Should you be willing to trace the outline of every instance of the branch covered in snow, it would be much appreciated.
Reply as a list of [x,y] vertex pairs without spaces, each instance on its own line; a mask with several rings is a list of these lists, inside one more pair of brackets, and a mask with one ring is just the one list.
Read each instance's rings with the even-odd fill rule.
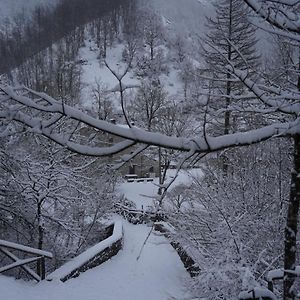
[[[298,116],[300,111],[300,93],[295,91],[294,93],[289,92],[282,89],[269,88],[258,84],[251,80],[247,71],[242,71],[237,69],[231,66],[227,69],[240,80],[248,89],[252,91],[254,97],[255,97],[268,107],[269,107],[277,111],[282,113],[287,114]],[[271,93],[276,94],[271,96]]]
[[[218,151],[227,148],[248,145],[260,142],[276,136],[290,136],[300,133],[299,104],[295,105],[294,104],[282,106],[280,100],[272,102],[272,106],[276,106],[282,112],[295,114],[297,117],[290,121],[279,122],[256,129],[215,137],[210,136],[189,138],[177,137],[172,137],[159,133],[151,132],[135,127],[128,128],[115,125],[105,121],[96,119],[77,109],[56,100],[45,94],[25,89],[30,95],[25,95],[18,90],[5,86],[0,86],[0,103],[1,107],[0,114],[0,119],[13,120],[25,125],[30,128],[33,132],[41,134],[72,151],[85,155],[98,156],[106,156],[118,153],[138,143],[148,145],[152,145],[186,152],[193,151],[196,153],[204,153]],[[120,137],[124,140],[109,147],[93,146],[88,146],[86,142],[82,143],[72,140],[73,132],[78,127],[78,123],[88,126],[98,131],[103,132]],[[63,119],[66,121],[75,121],[77,125],[71,134],[64,129],[56,130],[60,125]],[[261,99],[265,99],[265,103],[269,103],[268,98],[263,98],[264,94],[261,90],[257,90]],[[238,70],[232,70],[236,76],[242,75]]]
[[297,13],[297,9],[299,9],[299,1],[289,0],[280,0],[276,1],[272,0],[261,1],[255,0],[244,0],[247,4],[247,5],[253,9],[255,13],[272,25],[279,29],[293,33],[300,34],[300,20],[299,13]]

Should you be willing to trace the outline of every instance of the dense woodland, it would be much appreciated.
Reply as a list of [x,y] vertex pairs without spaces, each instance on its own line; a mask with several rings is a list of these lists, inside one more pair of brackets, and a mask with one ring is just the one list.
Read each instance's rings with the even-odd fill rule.
[[[163,211],[168,221],[175,229],[173,239],[184,245],[199,267],[200,274],[189,281],[189,288],[193,296],[208,299],[235,299],[240,291],[259,285],[266,286],[265,274],[272,269],[294,270],[300,259],[298,226],[300,195],[300,145],[299,102],[300,97],[299,54],[299,3],[291,1],[264,1],[264,6],[258,7],[260,1],[242,0],[214,0],[215,15],[207,18],[206,27],[199,36],[198,48],[192,50],[187,38],[166,31],[162,16],[155,13],[141,1],[62,0],[56,7],[37,7],[29,19],[19,15],[0,31],[0,208],[0,237],[43,249],[51,249],[56,255],[49,268],[53,269],[94,243],[101,228],[97,220],[108,216],[114,209],[114,204],[120,200],[115,190],[121,178],[118,169],[143,151],[149,156],[160,160],[160,186],[155,204],[157,212]],[[92,94],[93,106],[89,111],[83,107],[82,61],[78,57],[79,50],[88,40],[95,43],[100,65],[108,68],[115,77],[117,89],[111,94],[103,82],[97,82]],[[182,184],[172,189],[172,182],[165,181],[167,170],[174,164],[180,169],[201,165],[205,176],[191,179],[189,184]],[[286,271],[283,287],[278,284],[275,294],[283,299],[296,299],[300,289],[299,282]],[[105,60],[112,46],[123,44],[122,62],[126,67],[123,74],[118,74]],[[257,25],[270,32],[272,52],[268,59],[262,56],[258,44]],[[181,87],[176,94],[169,94],[163,80],[174,68],[178,73]],[[130,71],[140,82],[134,90],[124,84],[123,78]],[[118,115],[122,112],[122,122],[129,128],[121,129],[107,122]],[[117,160],[115,155],[131,147],[133,151]],[[120,108],[113,107],[111,97],[120,99]],[[10,88],[5,85],[21,85],[28,87]],[[120,139],[109,139],[108,135],[116,136]],[[201,62],[194,63],[200,56]]]
[[[51,261],[50,271],[99,240],[99,233],[102,229],[96,220],[110,211],[115,200],[114,189],[116,178],[111,175],[106,165],[95,159],[91,160],[71,153],[44,139],[26,131],[17,135],[1,137],[1,237],[42,249],[53,249],[55,259]],[[77,60],[79,48],[83,45],[86,31],[98,38],[99,48],[104,49],[114,41],[119,34],[121,24],[129,17],[130,7],[123,0],[121,5],[116,1],[91,1],[87,3],[82,1],[61,1],[56,8],[37,7],[32,14],[32,18],[24,22],[11,23],[2,41],[1,62],[5,63],[1,70],[9,70],[9,73],[2,72],[8,82],[12,76],[18,82],[38,91],[46,91],[58,99],[74,105],[76,99],[80,96],[81,82],[81,62]],[[22,21],[19,15],[14,21]]]

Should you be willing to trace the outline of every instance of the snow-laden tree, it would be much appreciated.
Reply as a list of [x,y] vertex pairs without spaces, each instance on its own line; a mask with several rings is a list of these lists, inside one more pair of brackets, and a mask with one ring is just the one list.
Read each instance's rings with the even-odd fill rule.
[[[215,92],[218,96],[216,101],[218,102],[217,107],[225,107],[224,122],[224,134],[231,132],[231,119],[229,107],[232,102],[235,95],[243,93],[243,87],[241,83],[237,81],[232,76],[230,72],[225,70],[229,60],[234,67],[243,70],[255,69],[259,61],[256,44],[257,43],[256,28],[252,25],[248,19],[249,9],[242,0],[215,0],[214,2],[216,17],[207,19],[207,33],[203,45],[205,52],[203,53],[209,69],[214,75],[215,84],[213,84]],[[222,98],[224,103],[219,103]]]
[[[240,97],[245,91],[243,84],[232,76],[231,72],[226,69],[229,60],[235,68],[243,70],[251,70],[255,69],[259,61],[259,56],[257,52],[257,47],[256,28],[252,25],[248,19],[249,9],[245,3],[241,0],[214,0],[213,4],[215,8],[215,17],[207,18],[207,32],[203,41],[202,50],[207,66],[208,71],[212,78],[209,82],[210,103],[211,113],[215,115],[211,118],[218,119],[221,124],[217,126],[214,126],[214,130],[221,130],[225,134],[235,131],[240,124],[237,124],[239,115],[229,108],[237,102],[236,97]],[[228,171],[228,157],[224,153],[223,160],[223,167],[225,175]]]
[[20,136],[13,136],[1,139],[0,154],[0,182],[1,186],[0,201],[0,222],[2,238],[15,241],[41,249],[52,249],[56,259],[48,263],[56,266],[62,263],[67,258],[82,250],[88,246],[99,241],[102,228],[96,221],[108,213],[113,204],[114,176],[107,176],[104,166],[101,177],[94,176],[94,168],[102,168],[103,163],[94,159],[79,157],[50,142],[43,138],[31,139],[32,133],[24,133]]
[[157,77],[161,75],[161,73],[167,73],[168,67],[167,69],[164,50],[164,46],[165,42],[164,37],[165,34],[161,16],[155,13],[147,11],[144,9],[139,12],[141,14],[141,18],[139,21],[139,26],[141,27],[140,40],[142,44],[137,53],[137,58],[135,74],[143,79],[146,77]]
[[[19,122],[35,133],[41,134],[71,151],[85,155],[98,157],[116,154],[135,145],[141,145],[131,155],[121,156],[125,160],[137,154],[150,145],[183,151],[185,154],[180,166],[185,160],[225,149],[250,145],[274,138],[283,137],[292,137],[294,146],[293,164],[286,222],[284,256],[284,268],[286,272],[284,280],[284,299],[295,299],[296,291],[292,289],[295,279],[291,274],[297,262],[297,236],[300,195],[300,116],[300,92],[296,89],[276,85],[262,77],[254,81],[252,75],[252,70],[246,68],[238,69],[231,60],[227,59],[227,63],[224,67],[226,72],[230,72],[231,77],[242,82],[248,94],[237,97],[239,101],[236,106],[231,107],[231,111],[246,111],[255,116],[265,115],[264,122],[248,127],[244,127],[238,132],[213,136],[208,134],[205,119],[200,135],[193,137],[171,137],[160,133],[147,131],[134,126],[126,128],[111,124],[102,120],[98,120],[87,115],[79,110],[54,99],[47,95],[35,92],[26,88],[11,87],[1,85],[0,98],[0,117],[4,125],[8,122]],[[271,1],[244,0],[258,16],[262,18],[262,22],[268,22],[276,28],[266,28],[275,33],[279,33],[293,39],[297,42],[300,40],[300,24],[297,10],[299,5],[298,1],[287,1],[283,0]],[[97,129],[97,133],[101,135],[103,131],[122,138],[109,147],[94,145],[77,138],[76,133],[80,127],[80,123]],[[1,135],[7,134],[7,126],[2,126]],[[65,127],[61,125],[64,120],[69,124]],[[246,100],[254,98],[259,101],[250,102]]]
[[109,98],[108,89],[107,85],[105,84],[100,80],[96,80],[95,84],[93,88],[92,93],[93,99],[95,103],[95,110],[97,113],[97,117],[102,120],[107,120],[113,116],[113,106]]
[[[264,20],[271,26],[263,27],[268,31],[275,34],[286,37],[294,41],[298,45],[300,38],[300,19],[299,17],[300,5],[298,1],[266,1],[244,0],[260,18]],[[297,133],[292,135],[294,146],[294,154],[293,152],[294,165],[292,170],[289,205],[288,206],[287,221],[285,231],[284,270],[294,270],[297,262],[297,238],[299,217],[300,195],[300,135]],[[276,100],[281,103],[278,111],[285,110],[281,105],[285,104],[281,101],[286,101],[289,97],[284,96],[288,94],[292,96],[288,102],[289,106],[297,107],[296,112],[289,116],[293,121],[299,117],[299,107],[300,79],[299,72],[295,71],[297,84],[290,85],[289,80],[281,85],[281,92],[276,94],[281,97]],[[294,299],[296,296],[296,291],[294,287],[295,282],[295,278],[287,271],[284,277],[284,299]],[[269,91],[257,93],[260,91],[254,86],[250,87],[247,79],[239,72],[235,72],[238,78],[252,90],[261,101]],[[269,107],[272,104],[268,102]],[[298,123],[298,128],[300,127]]]
[[163,29],[162,20],[160,16],[154,13],[144,12],[144,24],[143,29],[144,41],[148,48],[150,53],[150,60],[154,59],[156,55],[156,50],[159,45],[162,44],[163,36]]
[[289,191],[288,187],[291,164],[290,145],[289,139],[277,139],[239,149],[233,153],[234,172],[224,177],[215,157],[209,157],[204,172],[204,176],[191,178],[191,184],[175,187],[168,195],[173,206],[169,204],[165,206],[169,216],[169,221],[175,228],[174,240],[178,240],[189,250],[201,271],[199,276],[193,279],[190,286],[193,294],[197,297],[211,299],[236,299],[236,295],[243,289],[248,290],[258,285],[266,286],[264,273],[273,268],[280,268],[282,264],[283,245],[282,238],[284,231],[286,211]]
[[137,125],[150,131],[153,131],[157,126],[161,117],[163,108],[165,107],[167,99],[167,93],[166,93],[163,85],[158,77],[151,77],[142,81],[140,86],[134,99],[130,105],[130,109],[135,120]]

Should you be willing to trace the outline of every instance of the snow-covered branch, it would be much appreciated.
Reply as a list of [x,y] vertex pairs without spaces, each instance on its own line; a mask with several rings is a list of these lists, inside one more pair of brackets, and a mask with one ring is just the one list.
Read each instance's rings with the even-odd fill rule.
[[296,9],[299,5],[299,1],[290,0],[280,0],[276,1],[270,0],[265,1],[251,0],[244,0],[255,12],[259,16],[270,24],[278,28],[288,32],[293,33],[300,34],[300,21],[299,14],[297,14]]
[[[253,80],[251,80],[247,71],[239,70],[231,66],[227,69],[240,80],[254,95],[258,99],[267,106],[272,108],[279,112],[286,114],[290,114],[293,115],[298,116],[300,111],[300,96],[298,91],[293,93],[283,90],[275,90],[271,88],[265,87],[255,83]],[[275,97],[270,95],[271,92],[275,93]]]
[[[289,136],[300,132],[299,104],[287,106],[282,106],[280,101],[272,103],[272,106],[279,105],[277,110],[290,114],[294,114],[298,117],[289,122],[280,123],[276,123],[256,129],[242,132],[215,137],[210,136],[189,138],[177,137],[171,137],[160,133],[150,132],[136,127],[128,128],[115,125],[105,121],[96,119],[77,109],[63,104],[47,95],[40,93],[33,93],[39,96],[38,102],[28,96],[23,96],[12,88],[1,86],[2,94],[0,100],[1,107],[0,118],[4,119],[13,120],[28,126],[33,132],[41,134],[68,149],[81,154],[95,156],[106,156],[118,153],[136,144],[152,145],[187,152],[192,150],[196,153],[202,153],[218,151],[227,148],[253,144],[277,136]],[[63,132],[54,130],[56,124],[55,120],[59,120],[61,117],[75,121],[91,127],[98,131],[105,132],[125,139],[109,147],[94,146],[90,146],[85,143],[80,143],[69,139],[69,135]],[[236,70],[233,70],[236,76],[244,76]],[[54,124],[49,126],[49,119]],[[256,86],[251,82],[252,88]],[[242,78],[245,82],[248,78]],[[263,94],[259,96],[262,100]],[[33,108],[33,112],[28,110]],[[38,111],[41,115],[37,116]],[[7,101],[9,95],[10,100]]]

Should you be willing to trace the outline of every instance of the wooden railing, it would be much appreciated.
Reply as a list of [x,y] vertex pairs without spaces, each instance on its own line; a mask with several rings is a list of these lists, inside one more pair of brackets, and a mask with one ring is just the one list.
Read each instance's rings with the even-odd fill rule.
[[293,276],[299,278],[300,278],[300,266],[296,266],[294,270],[289,270],[277,269],[269,271],[267,275],[268,289],[267,289],[263,287],[256,287],[252,290],[246,291],[241,292],[238,298],[240,300],[276,300],[278,299],[273,292],[274,292],[274,282],[281,280],[283,280],[285,275]]
[[120,203],[116,203],[115,206],[115,210],[118,214],[122,216],[131,223],[134,224],[138,224],[147,223],[151,221],[153,222],[158,221],[162,221],[166,219],[166,215],[164,213],[151,211],[147,210],[142,210],[131,208],[125,205]]
[[[2,267],[0,267],[0,273],[6,272],[15,268],[20,268],[22,269],[35,280],[38,281],[45,279],[45,272],[46,274],[45,265],[45,258],[49,258],[49,259],[53,258],[52,253],[38,249],[33,248],[23,245],[3,240],[0,240],[0,252],[7,256],[13,261],[12,263]],[[12,251],[14,250],[23,252],[30,255],[34,255],[36,256],[23,259],[18,258]],[[36,262],[36,272],[31,269],[28,265],[33,262]]]
[[300,266],[296,266],[295,269],[296,270],[287,270],[277,269],[269,271],[267,276],[268,288],[272,293],[274,290],[274,281],[283,280],[285,275],[292,276],[299,278],[300,278]]

